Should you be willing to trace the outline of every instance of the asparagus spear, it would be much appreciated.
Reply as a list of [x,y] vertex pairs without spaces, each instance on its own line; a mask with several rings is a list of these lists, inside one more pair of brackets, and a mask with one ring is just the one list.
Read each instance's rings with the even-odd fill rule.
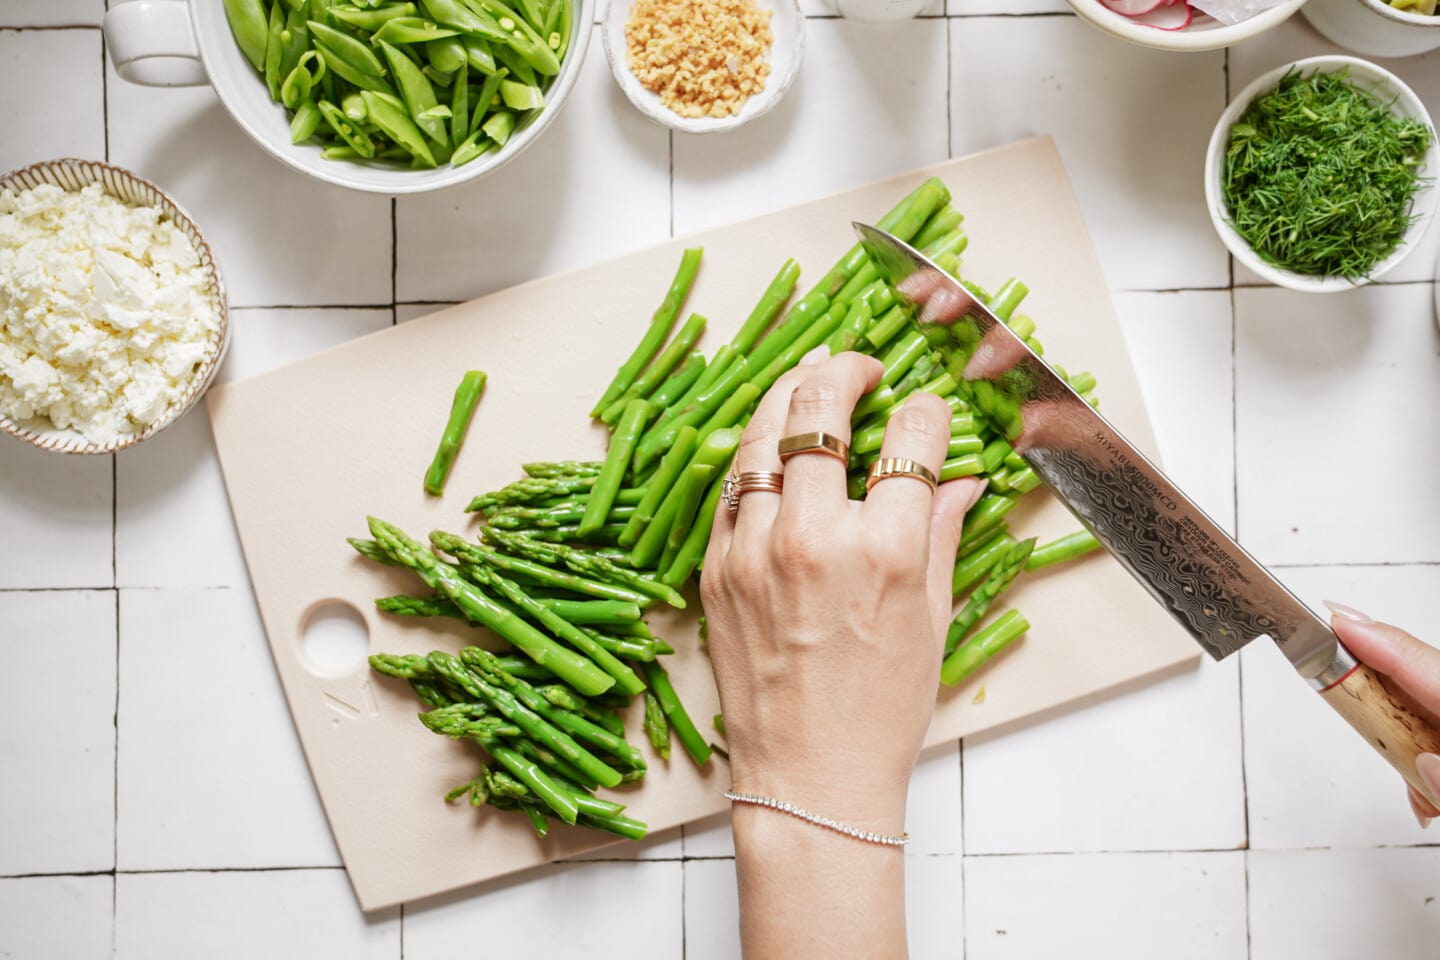
[[994,531],[988,539],[976,541],[971,551],[962,555],[956,565],[952,578],[952,594],[958,596],[982,580],[995,565],[1017,542],[1002,529]]
[[941,682],[952,687],[970,676],[996,654],[1011,642],[1029,630],[1029,623],[1019,611],[1011,610],[1004,613],[992,623],[973,635],[969,640],[944,659],[941,670]]
[[434,616],[442,616],[456,619],[467,620],[464,615],[449,599],[433,597],[426,598],[403,595],[375,599],[375,607],[382,612],[403,616],[429,617]]
[[655,750],[662,759],[668,761],[670,757],[671,731],[659,701],[651,690],[646,690],[644,697],[645,708],[644,712],[643,729]]
[[566,477],[591,476],[597,475],[603,466],[603,462],[569,460],[571,461],[542,461],[522,464],[522,469],[530,478],[551,479]]
[[650,361],[666,337],[688,294],[697,273],[702,253],[700,247],[684,250],[679,267],[665,298],[652,317],[651,324],[631,355],[621,366],[591,412],[591,417],[597,417],[632,384],[645,364]]
[[965,637],[985,615],[994,599],[1009,586],[1023,569],[1035,546],[1035,538],[1030,538],[1012,546],[989,571],[985,579],[971,594],[960,612],[956,615],[947,631],[945,650],[947,656],[957,648]]
[[500,553],[467,543],[463,552],[457,546],[457,554],[467,562],[503,570],[536,585],[568,591],[596,598],[632,602],[644,607],[652,601],[649,596],[630,589],[576,575],[524,558]]
[[577,532],[583,537],[599,528],[605,522],[624,477],[626,468],[639,440],[640,434],[651,413],[650,405],[645,399],[629,399],[611,441],[605,463],[592,488]]
[[417,573],[430,587],[441,591],[470,619],[490,629],[583,694],[591,695],[608,690],[616,682],[591,661],[559,644],[492,600],[476,587],[463,579],[454,567],[441,561],[422,545],[405,536],[399,529],[372,516],[369,520],[371,532],[392,557]]
[[574,824],[580,814],[574,796],[562,787],[533,761],[524,757],[486,727],[476,726],[483,721],[476,721],[462,715],[448,713],[449,707],[420,714],[421,721],[432,731],[457,739],[464,737],[474,739],[487,749],[493,758],[524,784],[566,823]]
[[791,295],[800,275],[800,268],[793,259],[788,259],[769,285],[759,301],[730,344],[733,351],[740,356],[748,353],[761,334],[767,329]]
[[1100,548],[1100,542],[1087,530],[1082,530],[1042,545],[1036,547],[1027,563],[1026,570],[1037,570],[1082,556]]
[[627,570],[607,560],[588,554],[582,550],[562,544],[542,544],[522,535],[485,528],[483,535],[487,541],[511,551],[541,562],[553,557],[578,574],[602,579],[648,596],[658,598],[677,608],[684,608],[686,603],[683,597],[669,586],[649,579],[631,570]]
[[[699,497],[707,488],[708,476],[700,477],[692,473],[697,467],[708,467],[713,472],[721,471],[728,465],[738,446],[741,431],[734,428],[713,431],[696,450],[680,479],[671,489],[657,510],[653,520],[636,542],[630,556],[630,564],[638,570],[652,566],[661,555],[671,531],[679,520],[682,503],[687,499]],[[688,507],[693,518],[695,507],[693,503]],[[691,525],[686,522],[686,533]],[[683,539],[674,549],[683,544]],[[693,486],[700,483],[698,490]]]
[[598,473],[569,476],[543,477],[529,477],[515,481],[500,490],[474,497],[466,508],[466,512],[477,512],[502,506],[527,504],[553,497],[561,497],[579,493],[588,493],[596,481]]
[[710,747],[695,727],[679,700],[667,673],[657,662],[644,665],[647,682],[669,725],[675,732],[682,745],[699,767],[707,763],[711,753]]
[[455,399],[451,406],[451,414],[445,424],[445,431],[441,436],[441,442],[429,469],[425,473],[425,492],[433,498],[445,493],[445,480],[455,463],[455,456],[465,436],[465,431],[485,388],[485,373],[481,370],[468,370],[455,389]]
[[622,625],[637,622],[641,616],[640,607],[636,604],[617,601],[582,601],[551,597],[540,599],[540,603],[569,622],[579,625]]
[[672,340],[649,367],[615,400],[602,412],[601,420],[612,425],[620,418],[629,400],[648,398],[668,373],[694,346],[703,332],[707,322],[705,317],[697,313],[690,316]]
[[713,525],[723,487],[723,480],[716,479],[711,485],[697,513],[697,518],[671,565],[661,576],[662,582],[676,588],[684,584],[702,561]]
[[658,468],[646,485],[645,493],[620,536],[619,542],[622,547],[632,547],[654,517],[663,500],[688,462],[695,448],[698,435],[697,428],[687,425],[679,431],[671,448],[661,460]]

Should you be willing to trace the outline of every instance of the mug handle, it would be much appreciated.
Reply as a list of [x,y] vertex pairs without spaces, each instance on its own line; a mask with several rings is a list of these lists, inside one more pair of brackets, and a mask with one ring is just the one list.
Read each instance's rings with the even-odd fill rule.
[[207,84],[208,76],[199,54],[194,37],[188,3],[184,0],[131,0],[114,4],[106,13],[103,20],[103,34],[110,55],[120,76],[127,81],[146,86],[191,86]]

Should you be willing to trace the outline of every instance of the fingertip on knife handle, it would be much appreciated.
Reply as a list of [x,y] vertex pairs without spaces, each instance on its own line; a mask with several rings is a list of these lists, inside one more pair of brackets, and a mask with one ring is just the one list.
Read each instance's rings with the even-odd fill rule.
[[1340,644],[1332,667],[1320,675],[1326,682],[1317,685],[1320,696],[1392,765],[1415,791],[1440,808],[1440,793],[1432,789],[1418,773],[1416,760],[1423,753],[1440,753],[1440,728],[1428,711],[1391,679],[1356,659]]

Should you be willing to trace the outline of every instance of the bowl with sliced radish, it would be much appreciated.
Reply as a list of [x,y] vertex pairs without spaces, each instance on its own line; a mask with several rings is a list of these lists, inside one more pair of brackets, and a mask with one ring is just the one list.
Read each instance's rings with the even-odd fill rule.
[[1195,51],[1222,48],[1260,34],[1282,22],[1302,6],[1305,0],[1067,0],[1079,16],[1106,32],[1139,45],[1166,50]]

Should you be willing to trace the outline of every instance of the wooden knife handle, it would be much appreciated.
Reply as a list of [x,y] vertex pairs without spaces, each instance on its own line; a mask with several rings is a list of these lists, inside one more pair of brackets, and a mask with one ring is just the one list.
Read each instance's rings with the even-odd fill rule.
[[1440,796],[1428,788],[1418,774],[1415,760],[1422,753],[1440,754],[1440,727],[1433,716],[1391,679],[1358,661],[1341,679],[1320,691],[1320,695],[1387,760],[1418,793],[1440,809]]

